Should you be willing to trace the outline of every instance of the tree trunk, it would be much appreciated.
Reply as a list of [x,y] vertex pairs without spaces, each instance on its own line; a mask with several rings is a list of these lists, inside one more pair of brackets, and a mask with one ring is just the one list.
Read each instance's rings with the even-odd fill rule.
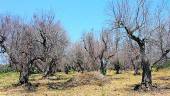
[[138,66],[135,66],[134,71],[134,75],[140,75],[139,68]]
[[120,74],[120,64],[118,59],[115,65],[114,65],[116,72],[116,74]]
[[[142,75],[142,79],[140,87],[139,85],[137,89],[139,89],[139,88],[143,90],[151,90],[152,88],[152,80],[151,69],[149,61],[145,53],[145,44],[142,45],[144,46],[140,46],[140,50],[141,60],[142,72],[143,70]],[[135,89],[136,91],[136,88]]]
[[84,71],[84,69],[79,62],[77,63],[80,69],[81,73],[85,72]]
[[131,59],[132,66],[133,64],[134,71],[134,75],[140,75],[139,68],[140,70],[139,66],[139,62],[135,62],[132,60]]
[[21,85],[24,84],[28,84],[29,76],[29,70],[28,66],[23,66],[23,67],[20,72],[19,82]]
[[101,60],[100,64],[101,62],[100,69],[101,74],[105,75],[105,72],[103,62]]
[[64,67],[64,71],[66,75],[67,74],[69,73],[69,69],[67,65]]
[[102,58],[100,61],[101,66],[100,64],[100,70],[101,74],[106,75],[107,70],[106,69],[106,60],[105,62]]
[[52,59],[50,63],[47,65],[44,76],[42,77],[48,77],[46,76],[54,75],[56,67],[55,60],[56,59]]
[[143,69],[142,76],[142,80],[141,84],[145,86],[144,87],[148,88],[149,90],[152,86],[152,79],[151,72],[150,65],[147,61],[143,61],[142,64],[142,71]]
[[55,72],[54,69],[52,65],[47,66],[47,69],[46,69],[44,77],[50,76],[54,75]]

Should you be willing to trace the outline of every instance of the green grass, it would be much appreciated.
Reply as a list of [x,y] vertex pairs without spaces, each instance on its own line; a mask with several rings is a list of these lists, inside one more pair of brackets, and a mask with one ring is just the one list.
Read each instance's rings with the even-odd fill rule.
[[19,74],[16,72],[9,72],[5,73],[0,73],[0,89],[11,87],[12,85],[13,84],[18,82],[18,78]]

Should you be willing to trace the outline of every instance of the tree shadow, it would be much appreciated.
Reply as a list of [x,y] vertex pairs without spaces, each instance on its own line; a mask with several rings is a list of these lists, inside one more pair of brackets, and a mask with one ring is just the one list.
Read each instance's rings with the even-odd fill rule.
[[162,85],[162,89],[169,90],[170,90],[170,83],[165,84],[163,87]]
[[155,78],[156,81],[156,79],[168,81],[170,80],[170,76],[165,76],[167,77],[161,76],[163,77],[159,77]]

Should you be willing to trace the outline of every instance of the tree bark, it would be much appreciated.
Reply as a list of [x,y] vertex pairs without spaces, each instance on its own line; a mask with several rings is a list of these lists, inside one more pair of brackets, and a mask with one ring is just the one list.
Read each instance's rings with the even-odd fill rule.
[[134,62],[131,58],[131,62],[133,66],[134,70],[134,75],[140,75],[139,68],[140,70],[139,66],[139,62]]
[[107,72],[106,67],[106,65],[103,60],[100,60],[100,65],[101,63],[100,68],[100,70],[101,74],[106,75],[106,70]]
[[48,77],[46,76],[54,75],[56,68],[55,59],[52,59],[48,65],[47,65],[44,76],[42,77]]
[[136,64],[134,70],[134,75],[140,75],[139,68]]
[[84,69],[81,65],[79,61],[78,63],[77,63],[79,68],[80,68],[81,73],[85,72],[84,71]]
[[29,70],[28,66],[23,66],[23,67],[20,71],[19,83],[22,85],[23,84],[28,84],[29,76]]
[[150,88],[152,85],[152,78],[151,73],[150,64],[148,62],[144,61],[142,65],[142,71],[143,69],[142,76],[142,80],[141,84],[143,84],[146,88]]
[[145,43],[144,40],[142,45],[139,45],[140,47],[141,60],[142,72],[143,70],[142,75],[141,87],[147,88],[147,90],[150,90],[152,86],[152,80],[151,69],[149,61],[145,53]]
[[118,61],[117,64],[113,65],[115,66],[116,74],[120,74],[120,66]]

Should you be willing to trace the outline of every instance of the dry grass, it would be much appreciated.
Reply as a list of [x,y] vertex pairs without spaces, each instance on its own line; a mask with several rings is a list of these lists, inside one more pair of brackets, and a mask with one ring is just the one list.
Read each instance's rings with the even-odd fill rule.
[[59,83],[61,82],[57,83],[49,83],[49,88],[54,89],[66,89],[74,87],[76,87],[84,85],[94,85],[103,86],[108,83],[110,83],[111,80],[105,76],[101,74],[98,72],[88,72],[84,73],[83,74],[81,73],[75,74],[77,75],[71,78],[65,82]]
[[48,86],[49,83],[60,83],[68,81],[71,78],[80,75],[79,73],[70,74],[68,75],[62,73],[58,73],[53,77],[48,78],[50,79],[41,79],[41,75],[39,74],[33,75],[30,77],[30,81],[34,84],[39,84],[39,86],[35,92],[28,92],[21,86],[17,87],[13,87],[10,85],[17,83],[17,79],[18,75],[17,73],[6,73],[0,74],[0,96],[170,96],[170,70],[166,69],[168,70],[161,70],[158,72],[153,72],[153,83],[157,83],[160,86],[161,90],[156,92],[157,91],[151,92],[136,92],[132,90],[134,85],[138,83],[140,83],[141,77],[142,76],[134,76],[132,71],[124,72],[121,74],[114,74],[114,72],[113,71],[109,71],[106,77],[110,79],[111,80],[110,83],[108,83],[102,86],[95,85],[93,84],[83,85],[66,89],[59,90],[57,89],[49,89]]

